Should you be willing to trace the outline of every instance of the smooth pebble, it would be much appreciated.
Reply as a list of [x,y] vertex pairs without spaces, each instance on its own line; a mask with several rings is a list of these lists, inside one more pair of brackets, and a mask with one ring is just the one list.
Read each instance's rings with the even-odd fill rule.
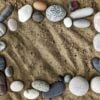
[[14,75],[13,68],[11,67],[6,67],[5,72],[6,77],[9,77],[7,78],[12,77],[13,73]]
[[88,81],[84,78],[80,76],[78,76],[74,77],[70,82],[69,85],[69,89],[71,93],[77,96],[83,96],[87,93],[89,89],[89,85]]
[[66,74],[68,75],[65,75],[64,80],[65,83],[69,83],[71,81],[72,77],[70,74]]
[[48,7],[46,11],[46,15],[47,19],[53,22],[58,22],[62,20],[63,20],[66,15],[66,11],[62,6],[58,5],[53,5],[49,7]]
[[41,80],[37,80],[32,82],[32,87],[37,90],[40,91],[44,92],[48,92],[50,88],[49,84],[46,82]]
[[0,70],[3,71],[5,69],[6,65],[6,60],[4,56],[0,56]]
[[4,41],[0,41],[0,51],[1,51],[5,50],[6,46],[6,43]]

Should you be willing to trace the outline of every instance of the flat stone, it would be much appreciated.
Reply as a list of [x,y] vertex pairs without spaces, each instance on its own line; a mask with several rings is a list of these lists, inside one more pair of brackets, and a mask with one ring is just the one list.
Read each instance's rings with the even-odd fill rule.
[[6,60],[4,56],[0,56],[0,70],[3,71],[5,69],[6,65]]
[[1,51],[5,50],[6,46],[6,43],[4,41],[0,41],[0,51]]

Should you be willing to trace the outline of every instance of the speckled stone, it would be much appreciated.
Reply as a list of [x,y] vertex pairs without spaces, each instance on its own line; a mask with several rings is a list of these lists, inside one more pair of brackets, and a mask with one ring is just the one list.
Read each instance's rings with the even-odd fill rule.
[[5,69],[6,65],[6,60],[4,56],[0,56],[0,70],[4,71],[3,70]]

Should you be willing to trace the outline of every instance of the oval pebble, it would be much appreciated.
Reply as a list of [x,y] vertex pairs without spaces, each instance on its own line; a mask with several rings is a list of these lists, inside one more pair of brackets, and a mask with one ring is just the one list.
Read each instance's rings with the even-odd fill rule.
[[70,16],[74,19],[82,18],[92,15],[94,13],[94,9],[90,7],[85,7],[87,8],[82,8],[75,11],[70,14]]
[[94,17],[94,26],[97,32],[100,32],[100,12],[96,13],[96,15]]
[[65,83],[69,83],[72,78],[73,77],[69,74],[67,74],[66,76],[65,74],[64,81]]
[[6,47],[6,43],[4,41],[0,41],[0,51],[3,51]]
[[87,93],[89,88],[89,84],[87,80],[80,76],[78,76],[74,77],[70,82],[69,85],[69,89],[71,93],[77,96],[83,96]]
[[18,92],[22,91],[22,90],[24,87],[24,85],[22,81],[13,81],[10,85],[10,89],[14,92]]
[[63,22],[64,22],[65,27],[70,28],[72,25],[72,19],[70,17],[66,17]]
[[16,31],[17,29],[17,21],[14,19],[9,19],[8,22],[8,27],[10,31]]
[[100,34],[96,34],[93,40],[93,45],[96,51],[100,52]]
[[6,65],[6,60],[4,56],[0,56],[0,70],[3,71],[5,69]]
[[53,5],[49,7],[48,7],[46,11],[46,16],[48,19],[49,20],[53,22],[58,22],[62,20],[63,20],[66,15],[66,11],[65,10],[62,6],[58,5]]
[[47,7],[47,4],[45,2],[41,1],[36,1],[33,3],[33,7],[37,10],[41,11],[45,11]]
[[6,24],[0,23],[0,36],[1,38],[4,34],[5,36],[5,34],[7,30],[6,26],[4,25]]
[[6,77],[9,77],[7,78],[12,77],[13,73],[14,73],[12,67],[6,67],[5,72]]
[[24,97],[28,99],[32,99],[31,100],[35,99],[39,96],[39,92],[33,89],[28,89],[24,91]]
[[37,90],[40,91],[44,92],[48,92],[50,87],[49,84],[44,81],[38,80],[32,82],[32,87]]
[[81,19],[73,21],[73,26],[79,28],[88,28],[90,26],[90,22],[88,20],[84,19]]
[[60,82],[56,82],[52,84],[50,90],[48,92],[44,92],[42,93],[42,97],[47,98],[52,98],[60,95],[63,94],[64,90],[65,90],[65,86],[63,82],[59,81]]
[[37,11],[34,12],[32,17],[33,21],[38,22],[42,22],[44,18],[44,17],[41,12]]
[[97,76],[91,79],[91,90],[95,92],[96,93],[100,94],[100,76]]
[[18,10],[18,17],[20,22],[25,22],[30,19],[31,16],[33,11],[32,6],[27,4],[27,5],[24,6]]

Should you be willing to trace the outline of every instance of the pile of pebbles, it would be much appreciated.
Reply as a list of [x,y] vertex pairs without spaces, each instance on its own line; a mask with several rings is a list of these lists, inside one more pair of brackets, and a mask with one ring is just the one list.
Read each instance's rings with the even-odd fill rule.
[[[90,7],[82,8],[80,8],[79,3],[78,1],[72,1],[69,6],[71,12],[68,16],[68,13],[64,7],[58,4],[52,5],[48,7],[47,3],[43,1],[38,0],[33,3],[33,8],[31,5],[27,4],[22,7],[18,10],[18,18],[19,22],[24,23],[28,21],[31,17],[34,22],[39,23],[43,21],[45,16],[46,16],[47,19],[52,22],[59,22],[63,20],[63,22],[66,28],[70,28],[73,26],[77,28],[88,28],[91,24],[91,22],[85,18],[94,14],[94,9]],[[19,80],[16,80],[10,83],[10,87],[9,85],[11,91],[17,93],[22,91],[24,89],[23,94],[26,99],[28,99],[32,100],[37,98],[40,96],[42,96],[44,98],[53,98],[55,97],[63,94],[66,86],[70,87],[69,88],[69,91],[74,95],[79,96],[83,96],[88,92],[89,88],[89,83],[84,77],[80,76],[71,77],[73,76],[69,74],[66,74],[66,75],[58,77],[58,80],[51,84],[48,83],[48,82],[41,80],[34,80],[31,84],[31,88],[25,89],[25,85],[23,81]],[[0,37],[4,36],[7,32],[7,26],[9,30],[10,31],[14,32],[17,31],[18,25],[18,23],[16,19],[14,18],[8,18],[12,13],[14,9],[14,7],[12,4],[9,4],[1,11],[0,16]],[[8,89],[7,78],[11,78],[13,76],[14,72],[13,68],[11,67],[6,67],[6,61],[5,57],[1,56],[0,57],[0,95],[3,95],[7,93]],[[100,90],[99,86],[100,82],[100,76],[96,76],[91,79],[90,86],[92,91],[96,93],[100,94]],[[95,30],[99,33],[100,31],[100,23],[99,25],[100,17],[100,12],[98,12],[94,17],[94,26]],[[100,51],[100,34],[97,34],[94,38],[93,41],[93,45],[96,51]],[[100,58],[96,57],[94,57],[91,61],[93,68],[100,72]],[[7,46],[5,42],[4,41],[0,41],[0,52],[4,50]],[[7,20],[7,25],[5,24],[5,20]],[[33,9],[34,7],[34,11]],[[45,15],[44,13],[45,11]]]

